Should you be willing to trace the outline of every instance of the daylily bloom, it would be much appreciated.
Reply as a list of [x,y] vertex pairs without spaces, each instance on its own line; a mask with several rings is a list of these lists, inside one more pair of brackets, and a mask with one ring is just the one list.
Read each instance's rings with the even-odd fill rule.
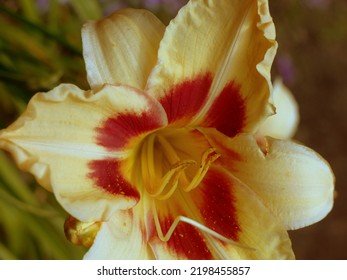
[[[84,57],[91,90],[85,91],[69,84],[61,85],[49,92],[35,94],[21,118],[0,133],[0,147],[9,151],[22,169],[31,172],[42,186],[54,192],[57,199],[71,216],[66,223],[66,233],[73,242],[90,246],[85,259],[290,259],[294,258],[287,230],[299,228],[321,220],[331,210],[333,202],[334,177],[328,164],[312,150],[293,142],[263,136],[262,124],[275,110],[270,102],[272,89],[270,70],[276,50],[275,31],[266,0],[191,0],[166,27],[149,11],[127,9],[119,11],[104,19],[86,24],[82,31]],[[285,124],[267,133],[289,128]]]

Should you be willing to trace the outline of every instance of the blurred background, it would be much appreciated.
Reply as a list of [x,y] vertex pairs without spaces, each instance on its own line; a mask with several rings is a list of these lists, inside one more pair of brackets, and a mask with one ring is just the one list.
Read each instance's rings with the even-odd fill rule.
[[[347,149],[345,144],[347,137],[347,53],[347,1],[319,0],[270,0],[270,9],[276,25],[279,48],[273,69],[273,76],[281,75],[285,83],[291,90],[299,103],[301,120],[296,139],[320,153],[332,165],[336,178],[336,199],[334,209],[323,221],[306,228],[290,232],[296,257],[300,259],[347,259],[347,190],[345,186],[347,179]],[[157,0],[17,0],[1,0],[0,5],[0,129],[5,127],[15,120],[24,109],[31,96],[39,91],[47,91],[63,82],[73,83],[84,89],[88,89],[82,56],[80,33],[81,26],[86,20],[99,18],[123,7],[147,8],[153,12],[166,24],[174,17],[180,7],[188,1]],[[72,245],[64,238],[63,225],[66,215],[56,202],[53,196],[35,183],[31,176],[18,170],[9,156],[0,150],[0,259],[80,259],[86,250]]]

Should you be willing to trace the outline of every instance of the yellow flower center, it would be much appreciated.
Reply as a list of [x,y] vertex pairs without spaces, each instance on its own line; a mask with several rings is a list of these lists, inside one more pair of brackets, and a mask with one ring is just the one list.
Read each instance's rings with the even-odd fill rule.
[[193,129],[181,128],[166,128],[151,133],[143,138],[136,144],[133,157],[131,157],[133,161],[131,181],[138,186],[142,186],[148,195],[159,200],[165,200],[171,197],[177,188],[179,188],[187,193],[197,187],[204,177],[210,166],[219,156],[199,131]]

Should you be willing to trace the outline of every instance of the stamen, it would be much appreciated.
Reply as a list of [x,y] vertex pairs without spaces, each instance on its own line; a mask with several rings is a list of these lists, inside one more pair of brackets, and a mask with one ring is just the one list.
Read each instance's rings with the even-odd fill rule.
[[[192,159],[181,160],[181,159],[175,148],[166,137],[161,134],[153,133],[148,135],[140,147],[140,164],[142,177],[141,179],[144,186],[150,196],[160,200],[164,200],[170,198],[178,187],[180,187],[186,192],[188,192],[199,186],[199,185],[208,171],[211,164],[220,157],[214,148],[207,149],[203,154],[201,159],[200,166],[192,177],[188,179],[185,171],[187,167],[196,164],[196,161]],[[156,155],[157,148],[160,155],[160,163]],[[171,166],[167,172],[167,165]]]
[[[185,169],[190,166],[197,163],[193,160],[180,160],[175,150],[167,140],[163,136],[159,135],[151,134],[145,141],[141,150],[141,165],[143,181],[149,195],[156,198],[160,200],[164,200],[169,198],[174,192],[177,189],[180,179],[186,179],[184,172]],[[154,160],[154,144],[156,138],[161,146],[164,152],[166,158],[171,166],[169,171],[162,177],[160,179],[160,174],[157,172]],[[164,195],[163,192],[166,187],[168,190]]]
[[[154,197],[160,200],[168,199],[174,192],[178,186],[179,180],[181,174],[188,166],[196,164],[196,162],[192,160],[183,160],[178,162],[173,166],[171,168],[165,175],[161,180],[159,188],[154,192],[150,192],[152,191],[147,189],[147,190],[150,196]],[[171,186],[170,187],[166,194],[162,194],[162,193],[167,186]]]
[[170,239],[174,231],[180,222],[183,222],[189,224],[210,235],[224,242],[238,247],[244,249],[251,250],[255,250],[255,249],[248,246],[232,240],[227,238],[213,230],[196,221],[191,219],[184,216],[177,216],[171,225],[169,229],[165,235],[164,235],[160,225],[160,223],[157,211],[155,206],[153,202],[152,204],[152,212],[155,224],[156,229],[158,236],[161,241],[166,242]]
[[183,189],[186,193],[192,190],[198,186],[205,176],[211,164],[220,157],[220,154],[216,153],[216,149],[215,148],[211,148],[206,150],[203,154],[201,161],[200,167],[196,174],[187,187]]

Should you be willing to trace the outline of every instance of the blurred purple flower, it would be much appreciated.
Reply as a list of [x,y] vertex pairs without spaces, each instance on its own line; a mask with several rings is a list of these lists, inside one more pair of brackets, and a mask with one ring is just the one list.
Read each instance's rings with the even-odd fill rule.
[[143,3],[145,7],[151,9],[151,8],[155,8],[161,4],[162,2],[162,0],[144,0]]
[[108,3],[103,5],[103,12],[104,16],[108,16],[109,15],[115,11],[122,9],[127,7],[128,6],[120,1],[116,1],[118,2],[114,2]]
[[188,2],[188,0],[178,0],[174,1],[170,0],[143,0],[143,4],[145,7],[150,9],[159,8],[159,6],[161,6],[172,13],[176,13],[182,6]]
[[291,56],[287,54],[278,54],[277,58],[276,59],[276,65],[279,73],[286,85],[287,84],[288,85],[293,84],[293,83],[295,80],[295,69]]
[[37,0],[37,4],[38,10],[42,13],[46,13],[49,9],[49,1],[45,0]]
[[331,3],[331,0],[305,0],[305,3],[311,8],[325,9],[327,9]]

